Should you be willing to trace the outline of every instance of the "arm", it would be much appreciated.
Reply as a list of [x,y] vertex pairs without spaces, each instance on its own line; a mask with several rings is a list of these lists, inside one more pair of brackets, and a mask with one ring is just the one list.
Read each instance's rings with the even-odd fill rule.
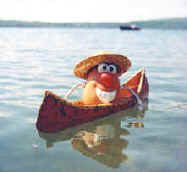
[[75,85],[66,93],[65,97],[66,101],[72,94],[75,90],[76,89],[79,87],[80,87],[84,88],[86,84],[86,82],[80,82]]

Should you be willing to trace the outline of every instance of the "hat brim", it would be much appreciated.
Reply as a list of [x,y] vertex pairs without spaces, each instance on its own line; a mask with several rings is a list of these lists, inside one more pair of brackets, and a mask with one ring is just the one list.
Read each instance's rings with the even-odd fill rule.
[[79,63],[75,66],[74,71],[75,76],[79,77],[83,79],[87,79],[87,75],[89,70],[99,64],[103,62],[116,64],[117,65],[120,67],[120,75],[121,75],[128,70],[131,65],[131,63],[129,59],[125,56],[118,54],[110,54],[106,53],[108,54],[101,54],[94,56],[88,57]]

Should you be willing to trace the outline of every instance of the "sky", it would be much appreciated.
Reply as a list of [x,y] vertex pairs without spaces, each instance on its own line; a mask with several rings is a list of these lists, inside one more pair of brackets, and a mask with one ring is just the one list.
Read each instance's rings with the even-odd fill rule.
[[187,0],[0,0],[0,19],[7,20],[37,21],[50,22],[125,22],[143,20],[155,19],[177,17],[187,17]]

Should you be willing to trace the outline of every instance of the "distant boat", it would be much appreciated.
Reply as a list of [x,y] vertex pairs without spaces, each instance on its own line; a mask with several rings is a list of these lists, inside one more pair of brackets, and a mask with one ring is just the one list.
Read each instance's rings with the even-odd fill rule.
[[120,28],[120,30],[140,30],[142,28],[135,26],[137,25],[121,25]]

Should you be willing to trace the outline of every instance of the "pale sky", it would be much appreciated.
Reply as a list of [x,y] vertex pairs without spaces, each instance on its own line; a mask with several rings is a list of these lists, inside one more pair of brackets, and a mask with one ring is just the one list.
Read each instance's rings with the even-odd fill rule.
[[187,0],[0,0],[0,19],[32,21],[58,22],[125,22],[139,20],[143,20],[163,18],[176,17],[187,17]]

